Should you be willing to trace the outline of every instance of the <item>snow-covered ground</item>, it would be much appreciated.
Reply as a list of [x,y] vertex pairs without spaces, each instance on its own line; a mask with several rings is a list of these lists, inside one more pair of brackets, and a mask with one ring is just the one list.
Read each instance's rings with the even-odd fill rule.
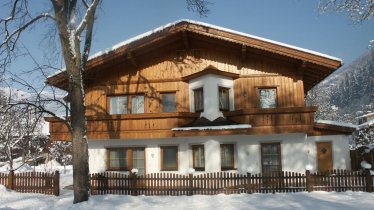
[[[4,186],[0,185],[0,210],[25,209],[98,209],[102,210],[107,209],[129,209],[133,210],[138,209],[160,209],[164,210],[171,209],[215,209],[288,209],[309,210],[321,209],[358,210],[373,209],[374,203],[374,193],[356,192],[347,192],[343,193],[329,192],[295,193],[263,194],[216,195],[212,196],[194,195],[196,196],[135,196],[113,195],[92,196],[88,202],[77,204],[73,204],[73,190],[61,189],[61,195],[57,196],[26,193],[19,193],[7,190]],[[60,166],[55,162],[51,162],[45,165],[35,167],[35,171],[49,171],[60,170],[61,176],[61,188],[72,184],[72,170],[71,166],[66,167]],[[33,167],[23,166],[22,171],[33,169]],[[5,169],[5,167],[1,167],[0,171]]]

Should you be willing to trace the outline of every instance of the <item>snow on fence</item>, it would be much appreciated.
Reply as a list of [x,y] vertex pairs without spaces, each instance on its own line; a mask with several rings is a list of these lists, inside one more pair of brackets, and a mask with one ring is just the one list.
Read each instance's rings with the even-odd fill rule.
[[111,194],[134,195],[210,195],[222,193],[227,194],[252,193],[262,193],[316,191],[345,191],[349,190],[354,191],[362,191],[373,192],[373,177],[368,171],[364,172],[357,172],[342,170],[334,170],[332,171],[323,173],[317,172],[311,174],[309,170],[304,174],[283,171],[264,174],[243,174],[220,172],[195,175],[184,175],[169,173],[156,173],[139,176],[132,174],[128,175],[117,172],[113,172],[95,173],[90,176],[91,190],[91,195]]
[[9,189],[19,192],[26,193],[37,193],[54,195],[58,196],[60,192],[59,187],[59,181],[60,177],[59,175],[59,171],[55,171],[54,173],[36,172],[30,172],[14,173],[14,171],[10,171],[8,174],[0,173],[0,184],[5,186]]

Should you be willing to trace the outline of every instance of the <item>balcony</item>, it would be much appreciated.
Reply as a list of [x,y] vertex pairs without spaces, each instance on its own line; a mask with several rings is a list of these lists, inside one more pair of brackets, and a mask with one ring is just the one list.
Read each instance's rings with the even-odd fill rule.
[[[88,134],[88,139],[129,139],[152,138],[167,138],[185,136],[227,135],[248,134],[248,135],[286,133],[307,133],[313,131],[314,117],[314,112],[318,109],[315,107],[294,107],[292,108],[277,108],[261,109],[255,108],[224,112],[224,116],[229,119],[240,124],[250,124],[251,128],[232,130],[201,130],[179,131],[171,131],[172,128],[183,126],[192,122],[200,117],[199,113],[184,112],[178,113],[156,113],[134,114],[113,115],[87,116]],[[57,119],[49,117],[45,119],[50,123],[50,136],[51,140],[70,140],[71,137],[65,124]]]

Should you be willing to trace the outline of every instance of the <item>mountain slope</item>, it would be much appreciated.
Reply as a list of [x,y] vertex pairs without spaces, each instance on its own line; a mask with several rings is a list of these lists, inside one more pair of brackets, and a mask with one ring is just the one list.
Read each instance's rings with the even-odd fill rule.
[[374,110],[374,50],[369,50],[349,65],[344,69],[332,75],[313,88],[312,90],[308,92],[307,103],[311,105],[318,105],[320,109],[316,116],[317,119],[323,119],[350,122],[355,123],[355,117],[366,113]]

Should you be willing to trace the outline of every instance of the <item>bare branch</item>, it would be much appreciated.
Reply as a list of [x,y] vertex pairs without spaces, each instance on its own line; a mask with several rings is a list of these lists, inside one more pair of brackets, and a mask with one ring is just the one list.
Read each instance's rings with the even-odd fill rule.
[[89,6],[85,15],[80,23],[77,28],[75,34],[76,36],[80,35],[86,26],[90,21],[93,21],[97,5],[99,4],[100,0],[94,0],[90,6]]
[[82,0],[83,5],[86,7],[87,10],[89,7],[88,3],[84,0]]
[[210,1],[204,0],[186,0],[187,5],[187,9],[194,12],[198,13],[200,17],[207,17],[210,11],[208,8],[208,6],[213,3],[208,2]]
[[[91,10],[91,15],[89,16],[87,16],[86,25],[86,34],[82,56],[82,61],[81,63],[82,67],[80,68],[85,69],[89,54],[90,53],[92,36],[93,30],[93,23],[94,21],[96,8],[95,9]],[[95,7],[99,4],[99,0],[97,0],[96,6]],[[95,3],[94,1],[93,4]]]
[[[7,24],[5,24],[5,26],[4,30],[5,30],[7,35],[5,37],[4,41],[1,43],[0,48],[1,48],[5,45],[9,45],[10,43],[11,47],[9,47],[13,50],[15,45],[16,45],[18,39],[22,32],[34,23],[39,20],[45,18],[49,18],[54,20],[54,17],[47,13],[43,13],[45,14],[41,14],[33,18],[20,27],[15,30],[11,33],[9,33]],[[14,38],[15,36],[15,40],[11,40]],[[6,21],[5,23],[7,23]]]

